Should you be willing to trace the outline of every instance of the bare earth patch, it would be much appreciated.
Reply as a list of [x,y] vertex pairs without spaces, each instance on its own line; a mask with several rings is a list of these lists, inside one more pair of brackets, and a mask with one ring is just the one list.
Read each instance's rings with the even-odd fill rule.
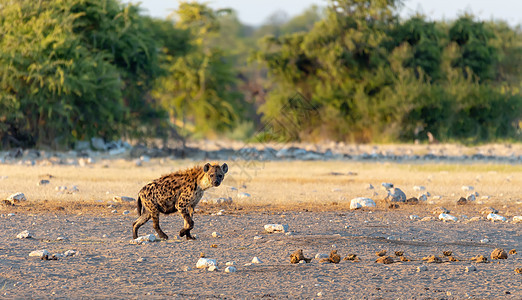
[[[23,192],[28,200],[13,206],[0,204],[0,296],[8,298],[196,298],[292,298],[355,298],[419,298],[423,299],[498,298],[522,299],[521,275],[513,271],[522,267],[522,255],[508,254],[507,258],[484,263],[471,262],[471,258],[479,256],[489,257],[494,248],[522,250],[521,223],[488,221],[480,212],[485,207],[493,207],[509,220],[522,213],[520,187],[522,183],[522,165],[480,164],[367,163],[343,161],[295,162],[286,161],[249,164],[245,162],[229,162],[231,176],[225,180],[223,186],[213,190],[195,214],[195,242],[174,238],[184,222],[178,215],[163,216],[160,223],[171,239],[138,245],[129,243],[132,237],[131,224],[136,218],[134,202],[113,202],[114,196],[134,197],[143,185],[162,174],[193,165],[192,161],[154,160],[140,167],[127,160],[114,160],[83,167],[67,166],[42,166],[0,165],[0,191],[1,199],[17,192]],[[423,185],[432,197],[415,205],[401,204],[391,211],[383,200],[386,192],[378,187],[383,182],[391,182],[409,197],[418,197],[412,186]],[[290,263],[290,255],[301,249],[302,257],[314,257],[318,253],[334,253],[336,263],[321,263],[318,258],[306,263]],[[420,221],[441,205],[458,218],[458,222]],[[349,211],[350,198],[369,197],[377,202],[376,208]],[[31,251],[45,249],[52,254],[75,250],[74,255],[51,260],[28,256]],[[471,185],[480,195],[477,200],[459,206],[456,201],[466,196],[460,188]],[[218,268],[213,272],[195,267],[202,252],[206,258],[217,260]],[[265,233],[264,224],[288,224],[290,233]],[[382,251],[396,256],[392,264],[376,264],[376,252]],[[440,256],[442,263],[426,264],[421,259],[432,255]],[[142,227],[141,235],[155,234],[150,222]],[[77,191],[68,194],[58,190],[57,186],[77,187]],[[232,204],[218,205],[212,201],[221,197],[233,200]],[[226,263],[234,261],[237,272],[225,273]],[[28,230],[32,238],[15,238],[22,230]],[[251,264],[253,257],[258,257],[262,264]],[[466,273],[466,267],[476,266],[476,271]],[[38,185],[44,175],[49,184]],[[427,270],[416,272],[419,266],[426,266]],[[374,190],[367,189],[369,183],[375,186]]]

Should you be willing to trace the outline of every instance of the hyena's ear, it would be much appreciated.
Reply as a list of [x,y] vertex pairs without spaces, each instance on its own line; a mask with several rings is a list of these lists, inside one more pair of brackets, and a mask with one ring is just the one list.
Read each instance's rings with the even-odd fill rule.
[[210,170],[211,165],[212,164],[208,163],[204,165],[204,171],[205,173],[208,172],[209,168]]
[[224,173],[227,173],[228,171],[228,166],[225,162],[221,167],[221,168]]

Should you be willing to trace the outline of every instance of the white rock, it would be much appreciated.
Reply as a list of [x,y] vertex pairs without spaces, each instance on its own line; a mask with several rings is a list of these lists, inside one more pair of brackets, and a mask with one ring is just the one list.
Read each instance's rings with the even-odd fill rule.
[[476,198],[475,194],[471,194],[469,195],[468,195],[466,199],[469,201],[471,201],[471,202],[476,200]]
[[15,237],[19,239],[32,238],[32,235],[28,232],[30,231],[25,230],[21,232]]
[[51,257],[61,258],[65,256],[61,253],[55,253],[51,255],[53,256]]
[[381,185],[384,189],[388,190],[394,187],[393,183],[388,183],[385,182],[381,183]]
[[482,220],[482,218],[480,217],[475,216],[475,217],[470,218],[469,221],[472,222],[476,222]]
[[72,250],[68,250],[64,252],[63,255],[67,257],[70,256],[74,256],[76,253],[76,251]]
[[254,240],[258,240],[263,238],[263,236],[256,235],[258,236],[254,236],[253,240],[254,238]]
[[27,199],[25,195],[23,193],[19,192],[14,194],[13,194],[8,197],[7,200],[11,202],[13,204],[22,201],[27,201]]
[[418,220],[421,218],[419,216],[415,215],[411,215],[408,217],[412,220]]
[[470,272],[477,271],[477,268],[476,267],[472,265],[473,266],[468,266],[465,268],[465,272]]
[[253,264],[251,263],[248,263],[244,264],[244,266],[251,266]]
[[119,203],[126,202],[134,202],[137,200],[131,197],[123,196],[114,196],[112,200],[115,202]]
[[417,272],[421,272],[429,270],[428,269],[427,267],[423,265],[424,266],[421,266],[417,267]]
[[58,186],[54,189],[57,191],[62,192],[67,190],[67,187],[65,186]]
[[480,242],[483,243],[488,243],[491,241],[489,239],[485,238],[483,239],[481,239]]
[[140,155],[140,161],[145,162],[150,162],[151,158],[150,157],[146,155],[142,155],[141,157]]
[[264,229],[269,233],[280,232],[284,232],[282,233],[288,232],[289,226],[286,224],[266,224],[268,225],[264,225]]
[[376,207],[376,205],[375,201],[369,198],[361,197],[357,197],[359,198],[355,198],[350,201],[350,208],[351,210],[358,209],[364,207]]
[[252,196],[248,193],[244,192],[239,192],[237,195],[237,197],[241,199],[245,198],[249,198]]
[[119,211],[115,210],[112,210],[111,213],[117,213]]
[[215,259],[201,258],[200,258],[196,264],[196,267],[199,268],[207,268],[211,266],[217,266],[217,262]]
[[329,258],[329,255],[324,253],[318,253],[315,255],[315,259]]
[[487,195],[482,196],[480,199],[483,200],[489,200],[491,197]]
[[212,236],[216,238],[218,238],[222,237],[222,235],[216,232],[212,232]]
[[491,213],[487,215],[487,219],[493,221],[493,222],[495,221],[499,221],[506,222],[507,220],[506,218],[497,214]]
[[406,200],[406,195],[401,189],[397,188],[393,188],[389,190],[388,189],[388,194],[386,198],[388,200],[392,202],[405,202]]
[[254,264],[259,264],[264,263],[257,257],[255,257],[253,258],[251,263]]
[[522,216],[514,216],[513,219],[513,223],[522,223]]
[[427,195],[425,194],[420,194],[422,195],[419,195],[418,199],[420,200],[418,201],[423,201],[423,202],[427,201]]
[[190,271],[193,269],[191,267],[187,266],[186,265],[183,269],[183,271]]
[[434,200],[438,200],[442,199],[442,196],[438,195],[434,196],[430,199]]
[[423,186],[414,186],[413,189],[415,191],[424,191],[427,189]]
[[144,262],[147,260],[144,258],[141,258],[137,259],[137,262]]
[[443,221],[447,222],[451,221],[452,222],[457,222],[458,220],[458,218],[454,216],[453,216],[445,213],[441,213],[438,218]]
[[466,192],[469,191],[473,191],[474,189],[474,187],[472,186],[462,186],[461,189]]
[[233,273],[237,271],[236,267],[232,266],[228,266],[225,268],[225,272],[228,273]]
[[226,266],[235,266],[236,265],[235,261],[228,261],[230,262],[226,262]]
[[208,267],[208,271],[212,271],[210,272],[215,271],[219,270],[218,269],[218,266],[214,265],[212,265]]
[[49,257],[50,253],[48,250],[42,249],[44,250],[38,250],[32,251],[29,255],[29,256],[36,257],[43,257],[47,255],[48,255]]
[[156,239],[155,235],[153,234],[148,234],[150,235],[141,236],[136,239],[132,240],[132,243],[140,245],[142,244],[146,244],[150,242],[154,242]]
[[15,216],[15,214],[13,213],[8,213],[7,216],[12,217],[10,216]]
[[124,215],[126,215],[130,213],[130,211],[126,210],[121,213]]

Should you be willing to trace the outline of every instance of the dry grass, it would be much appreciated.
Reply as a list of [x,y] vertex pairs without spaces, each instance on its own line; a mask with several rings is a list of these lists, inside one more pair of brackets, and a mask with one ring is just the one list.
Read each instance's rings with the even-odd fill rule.
[[[327,161],[301,162],[259,162],[238,161],[229,163],[230,171],[222,186],[205,193],[209,197],[232,197],[235,204],[228,209],[255,210],[293,210],[297,209],[322,210],[346,210],[349,206],[349,200],[355,197],[370,197],[377,201],[386,195],[379,185],[383,182],[391,182],[404,191],[408,197],[417,196],[418,192],[413,191],[413,185],[424,185],[431,194],[443,196],[436,204],[445,205],[454,204],[460,196],[467,196],[461,189],[461,185],[472,185],[481,196],[486,195],[491,196],[490,200],[481,200],[487,205],[514,205],[520,207],[522,179],[522,166],[502,164],[466,164],[374,163]],[[108,213],[107,206],[114,196],[124,196],[135,197],[142,186],[163,174],[194,165],[194,162],[185,160],[154,160],[141,167],[136,167],[133,162],[124,160],[102,161],[86,167],[68,166],[42,166],[0,165],[0,175],[9,177],[0,181],[0,198],[5,198],[14,192],[23,192],[30,201],[19,209],[34,211],[59,211],[79,213],[98,213],[102,211]],[[72,194],[58,192],[55,188],[59,186],[66,186],[70,189],[75,184],[80,191]],[[48,174],[52,175],[49,185],[37,186],[37,181]],[[236,187],[241,192],[250,193],[252,197],[240,199],[230,187]],[[134,203],[117,204],[117,209],[134,209]],[[373,196],[373,191],[367,190],[368,183],[376,188],[377,196]],[[337,176],[331,172],[342,173]]]

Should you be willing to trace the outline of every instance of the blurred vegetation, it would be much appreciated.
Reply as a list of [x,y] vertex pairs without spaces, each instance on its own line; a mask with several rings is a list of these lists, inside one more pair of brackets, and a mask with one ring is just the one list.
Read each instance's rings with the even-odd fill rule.
[[183,1],[170,19],[157,19],[144,16],[137,5],[122,4],[117,0],[0,0],[0,147],[36,147],[69,148],[77,141],[97,137],[113,140],[124,138],[136,139],[226,136],[233,139],[371,142],[397,142],[428,141],[428,132],[441,141],[469,143],[522,140],[522,34],[520,25],[514,28],[503,22],[482,22],[466,14],[451,22],[429,21],[426,16],[416,15],[405,20],[398,17],[401,2],[397,0],[331,0],[325,8],[311,7],[298,16],[290,18],[283,12],[274,12],[260,28],[242,24],[234,11],[227,9],[215,10],[204,4]]

